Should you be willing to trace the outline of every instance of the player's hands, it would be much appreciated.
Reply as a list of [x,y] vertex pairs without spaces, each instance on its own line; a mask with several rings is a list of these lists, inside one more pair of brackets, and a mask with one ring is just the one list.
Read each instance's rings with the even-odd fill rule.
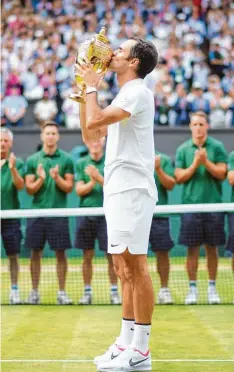
[[40,164],[42,163],[38,164],[37,171],[37,176],[43,180],[45,180],[46,176],[46,173],[44,169],[42,164]]
[[97,88],[99,84],[99,83],[103,78],[105,74],[106,73],[97,74],[93,68],[90,62],[86,59],[84,64],[75,64],[74,70],[74,74],[77,75],[78,75],[83,78],[83,80],[87,87],[93,87]]
[[85,168],[85,172],[92,180],[97,181],[97,180],[100,175],[99,171],[98,170],[95,166],[91,165],[90,165]]
[[160,169],[161,165],[161,156],[160,155],[156,155],[155,158],[155,170],[158,171],[156,170]]
[[11,170],[15,167],[16,161],[16,157],[13,152],[11,152],[8,160],[9,169]]
[[58,163],[55,167],[50,169],[49,173],[51,177],[55,180],[56,180],[57,176],[58,178],[59,172],[59,166]]

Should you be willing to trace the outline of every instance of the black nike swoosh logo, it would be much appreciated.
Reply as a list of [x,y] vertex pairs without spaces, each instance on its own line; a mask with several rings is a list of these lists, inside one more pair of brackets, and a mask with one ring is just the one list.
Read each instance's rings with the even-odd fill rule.
[[116,355],[112,353],[111,358],[111,360],[115,359],[119,354],[116,354]]
[[115,245],[111,244],[111,247],[115,247],[120,245],[119,244]]
[[148,359],[150,359],[148,357],[144,359],[139,361],[135,362],[132,361],[132,357],[129,361],[129,365],[132,367],[133,367],[147,360]]

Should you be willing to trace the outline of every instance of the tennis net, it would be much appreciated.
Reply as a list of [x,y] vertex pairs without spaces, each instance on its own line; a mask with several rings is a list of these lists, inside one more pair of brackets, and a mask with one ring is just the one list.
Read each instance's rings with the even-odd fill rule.
[[[41,263],[41,273],[39,282],[40,304],[56,304],[58,285],[58,279],[56,269],[55,251],[50,249],[50,245],[58,249],[68,248],[66,252],[68,267],[66,279],[66,292],[72,300],[77,305],[84,292],[83,269],[83,252],[82,247],[90,252],[85,265],[89,265],[92,254],[92,241],[98,234],[99,242],[95,238],[92,278],[92,304],[109,304],[111,283],[113,281],[105,252],[99,249],[107,246],[103,225],[104,213],[102,208],[67,208],[63,209],[21,210],[1,211],[2,224],[16,219],[20,221],[22,234],[21,249],[19,256],[20,272],[18,284],[22,304],[27,302],[32,286],[30,267],[30,260],[32,249],[40,249],[46,237],[49,237],[50,244],[45,243]],[[163,225],[161,230],[156,235],[155,239],[161,239],[163,245],[166,238],[165,222],[168,218],[170,222],[170,231],[174,246],[169,253],[170,261],[169,287],[172,295],[174,304],[184,304],[186,295],[188,291],[188,277],[186,269],[186,262],[187,250],[186,246],[179,244],[180,227],[182,218],[196,214],[205,217],[208,222],[210,213],[217,213],[225,218],[225,235],[228,236],[228,214],[234,211],[234,203],[223,203],[221,204],[208,204],[186,205],[155,206],[155,212],[156,222]],[[216,285],[222,303],[227,304],[232,303],[234,298],[234,284],[231,266],[231,252],[225,249],[225,244],[218,247],[219,257],[218,275]],[[199,293],[198,304],[207,304],[208,273],[204,247],[201,247],[200,252],[197,285]],[[8,304],[11,285],[8,259],[3,248],[2,250],[1,265],[1,304]],[[156,298],[161,285],[156,263],[156,257],[149,243],[148,263],[153,282]],[[66,242],[66,221],[67,219],[70,238],[70,242]],[[191,229],[191,234],[196,235],[197,228],[196,223]],[[77,241],[76,237],[77,224],[81,232]],[[216,228],[218,234],[222,229],[222,224]],[[86,271],[86,277],[92,274]],[[55,228],[55,234],[51,233]]]

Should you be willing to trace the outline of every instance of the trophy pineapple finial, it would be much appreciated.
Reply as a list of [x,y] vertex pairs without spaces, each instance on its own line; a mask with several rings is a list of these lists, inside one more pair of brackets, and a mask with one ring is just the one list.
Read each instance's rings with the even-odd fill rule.
[[100,35],[107,36],[105,35],[106,33],[106,28],[103,26],[100,31],[99,34],[102,34]]

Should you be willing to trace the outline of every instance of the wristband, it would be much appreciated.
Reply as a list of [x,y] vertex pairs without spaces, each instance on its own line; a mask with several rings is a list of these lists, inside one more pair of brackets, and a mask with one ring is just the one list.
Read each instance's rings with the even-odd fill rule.
[[97,89],[94,87],[87,87],[86,92],[86,94],[89,94],[94,92],[97,93]]

